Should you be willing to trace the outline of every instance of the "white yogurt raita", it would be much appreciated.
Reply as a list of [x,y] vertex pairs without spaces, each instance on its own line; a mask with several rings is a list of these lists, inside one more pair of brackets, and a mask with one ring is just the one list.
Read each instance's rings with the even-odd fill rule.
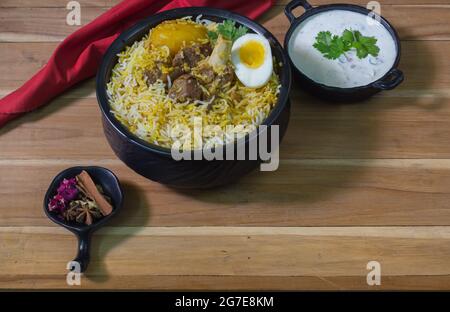
[[[295,66],[305,75],[314,81],[328,86],[344,88],[349,88],[367,85],[385,75],[393,67],[397,54],[397,49],[395,41],[387,29],[380,23],[372,18],[368,24],[369,17],[363,14],[346,10],[331,10],[313,15],[304,21],[295,29],[289,42],[288,52]],[[363,59],[359,59],[354,50],[350,50],[336,60],[327,59],[312,45],[315,43],[317,34],[322,31],[329,31],[334,35],[341,36],[345,29],[360,31],[363,36],[376,38],[380,51],[377,57],[370,55]]]

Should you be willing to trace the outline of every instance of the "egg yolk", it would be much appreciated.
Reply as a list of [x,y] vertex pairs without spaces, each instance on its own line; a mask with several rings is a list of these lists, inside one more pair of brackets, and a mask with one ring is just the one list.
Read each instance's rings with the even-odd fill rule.
[[239,51],[239,55],[240,59],[247,67],[255,69],[260,67],[264,63],[265,55],[265,49],[263,45],[258,41],[254,40],[250,40],[242,45]]

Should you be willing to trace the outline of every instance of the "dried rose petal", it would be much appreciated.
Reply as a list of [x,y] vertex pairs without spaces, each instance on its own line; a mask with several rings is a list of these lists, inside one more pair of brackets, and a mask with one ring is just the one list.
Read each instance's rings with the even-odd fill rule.
[[77,196],[78,195],[78,191],[75,187],[75,189],[66,189],[61,192],[59,192],[59,196],[60,194],[66,201],[70,201],[74,200]]
[[63,180],[58,188],[58,192],[60,192],[60,190],[63,190],[67,188],[75,188],[76,186],[76,179],[74,178],[70,179],[63,179]]
[[48,205],[48,207],[49,211],[62,212],[66,208],[65,201],[65,200],[61,195],[57,194],[50,201]]
[[58,194],[60,195],[68,202],[75,199],[76,198],[78,194],[78,190],[76,187],[76,180],[77,179],[74,178],[70,179],[64,179],[61,183],[57,190]]

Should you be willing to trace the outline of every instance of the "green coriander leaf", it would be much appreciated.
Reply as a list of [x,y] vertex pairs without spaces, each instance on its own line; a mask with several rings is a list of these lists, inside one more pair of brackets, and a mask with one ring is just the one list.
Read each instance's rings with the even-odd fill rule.
[[367,46],[371,45],[373,45],[371,46],[376,45],[377,39],[373,37],[365,37],[363,36],[359,38],[359,42],[360,42],[365,45]]
[[323,54],[325,58],[332,59],[336,59],[343,53],[345,48],[344,43],[340,37],[336,36],[332,36],[331,32],[328,31],[324,32],[323,31],[318,33],[316,37],[316,41],[313,46]]
[[364,47],[370,55],[375,56],[375,57],[379,55],[378,54],[380,50],[378,46],[376,45],[377,41],[377,39],[373,37],[367,37],[361,36],[359,39],[359,41]]
[[212,31],[208,31],[208,33],[207,34],[211,42],[214,43],[217,41],[218,37],[219,36],[217,32]]
[[316,42],[315,44],[323,48],[324,48],[330,45],[332,39],[332,35],[331,32],[327,31],[322,31],[318,33],[316,37]]
[[345,47],[345,52],[350,50],[352,47],[353,43],[355,39],[354,40],[354,35],[352,31],[345,29],[342,35],[342,39]]
[[225,38],[223,39],[232,40],[233,38],[233,34],[235,26],[235,22],[234,21],[226,20],[223,23],[218,25],[218,32]]
[[315,39],[316,39],[316,41],[313,45],[315,48],[323,54],[324,54],[328,53],[330,49],[330,45],[332,40],[332,36],[331,32],[327,31],[322,31],[318,33]]
[[242,37],[244,35],[248,32],[248,28],[247,28],[243,26],[240,26],[237,28],[236,29],[233,40],[235,41],[236,40],[240,37]]
[[375,57],[377,57],[379,55],[380,49],[378,46],[374,45],[375,46],[368,46],[367,49],[369,54]]
[[353,36],[354,34],[355,41],[359,41],[359,40],[362,36],[363,35],[359,32],[361,31],[353,31]]
[[367,50],[363,44],[360,44],[362,43],[358,41],[353,43],[353,47],[356,49],[356,53],[358,58],[362,59],[368,56],[368,54],[369,54]]
[[331,59],[335,59],[339,58],[340,55],[342,55],[345,49],[345,47],[344,43],[341,38],[337,36],[333,36],[330,46],[330,50],[328,54]]
[[236,23],[233,21],[229,20],[225,20],[223,23],[218,25],[217,30],[220,35],[222,35],[223,38],[227,40],[234,41],[248,32],[248,28],[247,28],[243,26],[235,27]]
[[363,59],[369,55],[378,56],[380,49],[376,44],[378,40],[374,37],[366,37],[362,35],[360,31],[353,31],[346,29],[340,37],[332,34],[328,31],[320,31],[316,37],[316,41],[313,45],[316,49],[322,53],[325,58],[332,59],[337,59],[343,54],[351,49],[355,49],[358,58]]
[[347,29],[345,30],[344,31],[342,35],[342,39],[347,42],[353,42],[355,40],[354,37],[354,33],[351,31]]

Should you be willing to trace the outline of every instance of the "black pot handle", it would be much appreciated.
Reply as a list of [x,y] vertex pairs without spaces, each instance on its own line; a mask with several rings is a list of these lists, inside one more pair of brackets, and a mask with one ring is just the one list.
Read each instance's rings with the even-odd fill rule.
[[394,68],[381,80],[377,81],[373,83],[373,87],[383,90],[391,90],[398,86],[398,85],[404,81],[404,75],[402,71],[398,69]]
[[77,233],[78,243],[78,252],[76,257],[73,261],[79,263],[80,267],[80,273],[81,273],[85,272],[87,268],[90,261],[90,249],[92,232],[88,230],[89,231],[84,231]]
[[291,23],[296,19],[292,11],[296,8],[300,6],[301,6],[307,11],[313,8],[312,7],[306,0],[292,0],[285,8],[285,14]]

